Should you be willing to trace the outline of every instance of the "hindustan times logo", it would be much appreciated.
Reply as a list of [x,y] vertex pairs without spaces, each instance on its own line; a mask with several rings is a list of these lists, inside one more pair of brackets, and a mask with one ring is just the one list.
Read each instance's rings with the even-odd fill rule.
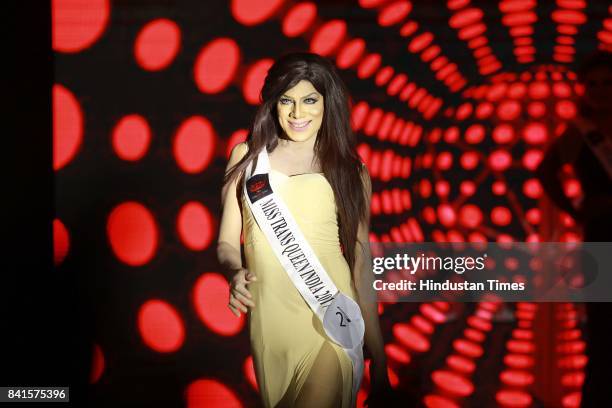
[[411,275],[416,273],[418,270],[423,271],[451,271],[458,274],[462,274],[466,271],[476,270],[481,271],[485,268],[485,260],[488,254],[478,257],[473,257],[469,256],[463,257],[456,257],[426,256],[422,254],[416,257],[405,254],[397,254],[393,257],[377,257],[373,258],[373,272],[376,274],[381,274],[387,270],[403,270],[408,271]]

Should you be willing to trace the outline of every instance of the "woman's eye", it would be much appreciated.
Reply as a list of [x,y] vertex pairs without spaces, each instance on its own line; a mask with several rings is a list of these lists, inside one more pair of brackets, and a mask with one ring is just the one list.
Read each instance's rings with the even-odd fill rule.
[[[307,98],[303,101],[309,104],[313,104],[317,102],[319,100],[315,98]],[[281,104],[289,104],[293,102],[292,100],[283,98],[279,100]]]

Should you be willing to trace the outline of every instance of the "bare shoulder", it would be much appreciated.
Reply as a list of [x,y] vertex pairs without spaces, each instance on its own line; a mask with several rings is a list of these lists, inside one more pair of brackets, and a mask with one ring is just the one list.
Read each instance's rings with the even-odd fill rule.
[[234,146],[231,152],[230,158],[228,164],[231,166],[237,163],[238,162],[247,154],[248,150],[248,144],[245,142],[241,142]]

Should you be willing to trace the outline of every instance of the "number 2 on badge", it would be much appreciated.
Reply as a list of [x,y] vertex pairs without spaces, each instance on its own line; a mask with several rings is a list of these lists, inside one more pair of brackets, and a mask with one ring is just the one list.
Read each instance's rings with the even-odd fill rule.
[[[340,316],[340,326],[342,327],[346,327],[346,324],[344,324],[344,317],[346,314],[338,305],[337,307],[339,311],[340,312],[335,312],[337,313],[335,314]],[[351,321],[347,315],[346,319],[349,324]]]

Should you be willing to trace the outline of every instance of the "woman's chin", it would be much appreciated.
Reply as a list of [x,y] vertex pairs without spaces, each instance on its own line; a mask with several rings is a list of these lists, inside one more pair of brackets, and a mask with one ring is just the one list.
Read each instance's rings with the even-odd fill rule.
[[291,141],[300,142],[306,141],[313,137],[316,134],[308,133],[304,133],[300,132],[290,131],[291,132],[286,132],[286,134]]

